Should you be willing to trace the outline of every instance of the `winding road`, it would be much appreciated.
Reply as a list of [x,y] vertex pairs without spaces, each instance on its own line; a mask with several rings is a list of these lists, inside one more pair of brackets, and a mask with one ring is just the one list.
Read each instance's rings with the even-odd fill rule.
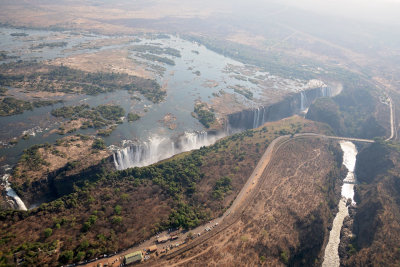
[[[230,207],[218,220],[221,221],[220,225],[213,230],[205,233],[204,234],[178,249],[172,251],[162,257],[167,260],[171,259],[205,242],[225,230],[238,221],[248,205],[252,201],[259,191],[263,182],[262,177],[267,177],[261,175],[267,168],[273,156],[281,147],[284,144],[295,139],[306,138],[321,138],[368,143],[373,143],[375,140],[345,137],[329,136],[312,133],[303,133],[292,136],[287,135],[278,137],[272,141],[263,155],[244,186]],[[164,266],[166,262],[150,261],[141,265],[144,266]]]
[[[202,234],[190,242],[182,245],[178,248],[174,249],[167,253],[162,255],[160,259],[150,259],[139,266],[165,266],[164,260],[169,260],[201,244],[225,230],[238,221],[248,205],[254,198],[260,190],[263,179],[267,175],[262,175],[267,169],[270,162],[274,154],[280,149],[283,144],[296,139],[305,138],[322,138],[367,143],[373,143],[375,140],[345,137],[330,136],[312,133],[300,133],[292,136],[288,135],[276,137],[267,148],[247,181],[231,205],[222,216],[213,220],[209,223],[200,226],[192,230],[193,233],[200,233]],[[135,251],[140,250],[154,244],[156,237],[153,237],[139,245],[132,247],[109,258],[99,259],[88,264],[85,266],[96,266],[100,263],[104,264],[113,262],[118,265],[122,262],[122,257],[126,254]],[[212,225],[215,226],[211,231],[205,232],[202,230]],[[184,240],[188,234],[179,234],[179,240]],[[165,246],[173,243],[166,243]],[[214,225],[218,222],[218,226]]]

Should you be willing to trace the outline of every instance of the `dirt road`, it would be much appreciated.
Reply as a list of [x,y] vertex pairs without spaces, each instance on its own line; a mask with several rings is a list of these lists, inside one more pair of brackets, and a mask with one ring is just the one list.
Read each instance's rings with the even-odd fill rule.
[[[291,140],[298,138],[323,138],[371,143],[374,142],[373,140],[322,135],[311,133],[304,133],[291,136],[287,135],[279,137],[273,140],[264,153],[244,186],[230,207],[222,216],[213,220],[190,231],[196,238],[188,243],[184,242],[189,232],[172,232],[164,231],[157,236],[170,235],[178,235],[178,239],[174,241],[170,241],[158,245],[159,251],[167,247],[171,250],[165,254],[161,254],[162,258],[170,259],[199,245],[221,232],[225,230],[239,219],[241,215],[251,201],[259,191],[263,172],[266,170],[274,154],[282,145]],[[100,263],[104,266],[105,263],[109,266],[119,266],[122,262],[123,256],[134,251],[143,250],[156,243],[157,235],[149,239],[144,241],[140,244],[118,253],[112,257],[100,259],[84,265],[94,267]],[[144,262],[141,266],[160,266],[163,264],[156,261],[154,255],[152,255],[148,262]]]

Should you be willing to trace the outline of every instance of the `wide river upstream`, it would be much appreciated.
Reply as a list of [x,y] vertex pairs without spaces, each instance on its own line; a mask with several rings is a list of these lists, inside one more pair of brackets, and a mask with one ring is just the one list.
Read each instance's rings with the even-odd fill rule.
[[[42,30],[21,29],[0,27],[0,50],[15,58],[8,59],[0,63],[6,63],[19,60],[29,61],[34,60],[46,62],[63,58],[95,55],[107,51],[113,52],[128,51],[128,61],[133,62],[132,66],[142,66],[168,92],[165,100],[160,103],[154,104],[139,94],[133,100],[126,90],[96,95],[65,95],[56,99],[62,99],[64,103],[35,109],[14,116],[0,117],[0,144],[6,144],[10,138],[22,136],[25,132],[31,137],[27,140],[20,140],[17,145],[0,147],[0,156],[5,158],[4,163],[14,165],[18,160],[23,150],[35,144],[54,143],[60,136],[54,133],[50,133],[52,129],[58,128],[60,121],[50,115],[51,110],[66,105],[88,104],[93,107],[104,104],[116,104],[122,106],[126,112],[133,112],[141,115],[141,119],[133,123],[127,123],[125,119],[110,136],[105,138],[106,144],[121,146],[121,141],[146,142],[151,138],[166,139],[179,136],[186,132],[203,131],[204,127],[191,115],[196,101],[200,100],[211,104],[212,97],[222,92],[234,95],[237,102],[250,106],[257,106],[257,99],[274,99],[275,95],[284,95],[290,92],[296,92],[306,89],[307,81],[281,78],[260,70],[254,66],[244,64],[214,52],[199,44],[171,35],[159,37],[150,35],[109,37],[100,35]],[[171,48],[178,50],[181,56],[162,55],[174,62],[174,66],[141,58],[142,53],[135,50],[137,46],[150,46],[164,49]],[[24,91],[19,88],[8,88],[10,96],[20,99],[26,99]],[[252,92],[254,99],[249,100],[235,90],[236,87],[245,88]],[[34,45],[60,42],[65,41],[65,46],[45,47],[36,50]],[[174,127],[167,128],[162,121],[166,115],[171,116]],[[106,43],[112,40],[117,41],[124,37],[127,41],[116,44]],[[88,130],[78,130],[79,133],[90,134],[94,131]],[[94,42],[102,42],[101,45],[91,46]],[[24,34],[27,36],[18,36],[14,34]]]
[[[216,96],[231,95],[235,105],[248,109],[254,109],[257,115],[254,127],[258,127],[267,120],[259,111],[260,105],[273,103],[287,95],[301,93],[301,100],[296,109],[303,112],[310,105],[312,100],[308,101],[304,92],[312,88],[321,88],[321,96],[328,95],[319,84],[304,80],[283,78],[264,71],[256,66],[244,64],[210,50],[200,44],[185,40],[175,35],[153,35],[149,34],[126,36],[105,36],[89,33],[81,33],[66,31],[58,31],[23,29],[0,27],[0,50],[9,55],[0,64],[18,61],[30,61],[34,60],[48,64],[60,64],[64,58],[67,62],[77,56],[78,60],[94,56],[98,59],[105,53],[125,53],[123,61],[129,62],[128,71],[137,67],[144,68],[150,78],[156,80],[167,93],[165,99],[160,103],[153,103],[138,93],[132,97],[125,89],[96,95],[73,94],[45,95],[50,100],[62,100],[63,103],[32,109],[16,115],[0,117],[0,181],[7,190],[7,194],[15,199],[20,209],[26,209],[20,203],[8,180],[10,170],[19,160],[24,150],[36,144],[53,143],[63,137],[54,132],[64,121],[51,115],[51,110],[65,106],[87,104],[93,107],[106,104],[120,105],[125,111],[139,114],[141,119],[132,123],[123,118],[123,122],[108,136],[103,138],[109,148],[114,151],[114,160],[117,169],[148,165],[181,152],[212,144],[225,133],[209,135],[203,126],[192,114],[196,102],[200,101],[211,105]],[[37,100],[30,96],[24,88],[7,87],[7,96],[30,101]],[[147,46],[156,51],[172,49],[174,53],[162,54],[163,58],[173,64],[150,59],[156,55],[140,50]],[[75,133],[94,135],[94,129],[78,129]],[[106,64],[118,67],[121,62],[117,60]],[[10,145],[9,141],[18,137],[18,144]],[[247,96],[242,92],[251,92],[251,97]],[[20,139],[22,135],[30,138]]]

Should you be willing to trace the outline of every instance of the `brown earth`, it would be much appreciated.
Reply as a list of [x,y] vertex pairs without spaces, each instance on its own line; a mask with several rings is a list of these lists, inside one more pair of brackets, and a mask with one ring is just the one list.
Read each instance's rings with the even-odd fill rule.
[[82,126],[84,122],[88,121],[87,119],[81,118],[77,118],[79,119],[67,121],[62,123],[58,129],[54,129],[45,134],[45,136],[49,136],[50,134],[57,133],[62,135],[70,131],[74,131],[78,129]]
[[340,149],[336,143],[318,139],[295,139],[282,145],[263,174],[264,181],[261,185],[260,191],[250,203],[239,220],[227,229],[199,246],[167,262],[160,262],[159,265],[184,266],[254,266],[258,265],[271,266],[283,266],[287,264],[294,266],[317,266],[322,263],[323,249],[327,241],[329,232],[327,228],[333,221],[335,205],[340,194],[340,170],[341,158]]
[[141,66],[134,61],[129,58],[129,53],[128,49],[120,49],[116,50],[112,49],[109,49],[94,53],[90,53],[80,54],[64,58],[60,58],[47,62],[51,65],[55,65],[58,66],[62,64],[69,67],[85,71],[92,72],[123,73],[144,78],[152,78],[152,74],[149,71],[145,70],[145,66]]
[[232,94],[224,92],[217,97],[213,97],[211,101],[212,101],[212,107],[217,113],[222,115],[223,116],[233,113],[241,111],[246,108],[246,107],[237,100],[235,94]]
[[170,130],[174,130],[177,126],[176,121],[176,117],[171,113],[167,113],[160,122],[162,122],[164,126],[170,129]]
[[29,27],[56,27],[78,29],[82,29],[109,34],[133,33],[150,30],[149,28],[143,29],[139,27],[133,28],[106,22],[108,20],[133,18],[140,19],[159,19],[166,16],[205,17],[212,12],[202,5],[182,5],[181,2],[174,0],[166,2],[160,1],[153,2],[152,4],[125,1],[117,3],[113,3],[97,4],[89,2],[85,3],[78,1],[65,0],[57,3],[48,3],[40,1],[33,1],[28,4],[23,1],[20,2],[10,1],[2,3],[1,16],[2,22]]

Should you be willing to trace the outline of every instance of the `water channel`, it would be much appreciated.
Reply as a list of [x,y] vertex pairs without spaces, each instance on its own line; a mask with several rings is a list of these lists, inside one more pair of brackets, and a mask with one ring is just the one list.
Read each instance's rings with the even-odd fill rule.
[[356,161],[356,157],[358,152],[356,147],[353,142],[345,141],[341,141],[340,145],[343,152],[343,165],[347,168],[348,172],[343,182],[343,185],[341,191],[341,199],[338,206],[338,212],[335,217],[333,222],[333,226],[330,232],[329,236],[329,240],[327,245],[325,249],[324,260],[322,266],[325,267],[336,267],[340,266],[340,261],[338,247],[339,249],[341,227],[342,228],[345,217],[348,216],[348,208],[346,205],[347,200],[351,198],[353,206],[355,203],[354,198],[354,185],[356,182],[356,178],[354,173]]

